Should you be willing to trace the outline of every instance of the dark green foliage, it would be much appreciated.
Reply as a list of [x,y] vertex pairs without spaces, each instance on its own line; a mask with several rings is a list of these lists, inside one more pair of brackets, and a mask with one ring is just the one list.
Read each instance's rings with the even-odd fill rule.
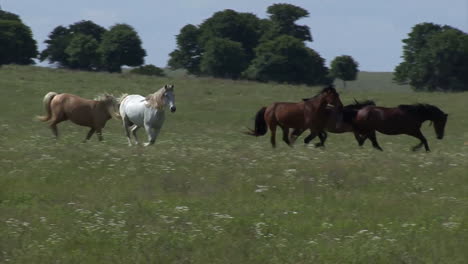
[[358,64],[352,57],[347,55],[342,55],[344,56],[339,56],[334,59],[331,63],[330,74],[332,78],[337,78],[343,80],[344,85],[346,88],[346,81],[349,81],[356,80],[358,71]]
[[209,41],[206,45],[204,56],[202,57],[201,64],[201,71],[205,74],[216,77],[236,79],[240,77],[242,71],[246,69],[248,62],[241,43],[221,38],[216,38]]
[[84,20],[73,24],[69,26],[69,33],[73,35],[76,34],[82,34],[92,36],[96,41],[100,42],[104,33],[107,31],[105,28],[98,25],[91,21],[87,20]]
[[324,59],[317,53],[313,50],[309,48],[299,39],[289,36],[283,35],[273,40],[262,43],[256,50],[256,57],[252,63],[244,74],[247,78],[262,81],[274,81],[284,83],[298,84],[303,83],[310,85],[329,83],[331,81],[326,78],[328,71],[324,64]]
[[38,54],[36,41],[33,39],[31,29],[23,23],[17,15],[0,10],[0,65],[13,63],[18,64],[34,64],[33,58],[36,58]]
[[[268,7],[269,19],[261,19],[250,13],[240,13],[229,9],[221,11],[215,13],[198,27],[193,25],[187,25],[181,29],[180,33],[177,37],[177,49],[172,52],[168,64],[173,69],[185,68],[190,73],[199,75],[201,74],[224,78],[236,78],[243,77],[256,80],[311,84],[331,81],[326,78],[327,70],[324,64],[324,60],[314,51],[306,47],[302,41],[313,41],[308,26],[295,25],[296,20],[309,16],[308,10],[289,4],[276,4]],[[270,42],[275,39],[280,42]],[[282,47],[274,47],[278,44]]]
[[185,26],[181,29],[180,34],[176,36],[177,44],[177,49],[170,53],[170,59],[168,63],[169,67],[173,69],[177,69],[182,68],[186,69],[189,73],[196,74],[200,74],[200,69],[201,49],[198,43],[199,31],[197,27],[189,24]]
[[408,33],[408,38],[403,40],[404,45],[403,50],[403,62],[395,68],[395,73],[394,80],[401,84],[408,83],[417,90],[426,90],[430,91],[439,90],[468,90],[468,35],[460,30],[447,26],[442,26],[431,23],[422,23],[413,27],[412,32]]
[[19,16],[13,13],[8,12],[0,9],[0,20],[11,20],[15,21],[22,22]]
[[271,23],[269,29],[264,35],[264,39],[269,40],[278,36],[283,35],[287,35],[295,37],[304,41],[312,41],[312,38],[309,27],[305,25],[296,25],[295,22],[300,19],[309,16],[309,12],[303,8],[290,4],[275,4],[268,7],[267,12],[270,16]]
[[110,72],[121,72],[121,66],[125,65],[130,66],[138,66],[144,63],[144,58],[146,55],[146,51],[141,47],[142,43],[136,31],[130,26],[126,24],[117,24],[104,34],[99,50],[102,56],[102,64],[105,69]]
[[97,69],[99,65],[99,55],[97,51],[99,44],[97,40],[90,35],[85,35],[80,33],[74,35],[64,52],[68,55],[68,62],[69,66],[73,69],[90,70]]
[[165,76],[164,70],[151,64],[146,65],[142,66],[130,70],[130,73],[135,74],[145,75],[154,76],[161,76],[161,77]]
[[[102,36],[106,31],[106,29],[90,21],[84,20],[73,24],[68,27],[58,26],[49,34],[49,38],[45,41],[47,48],[41,52],[40,57],[41,61],[47,60],[51,63],[55,63],[61,67],[88,69],[94,69],[97,65],[96,61],[97,51],[91,52],[89,48],[94,45],[94,41],[99,44],[101,42]],[[78,35],[82,36],[88,36],[87,40],[90,40],[89,36],[94,39],[93,43],[87,46],[74,44],[73,51],[75,55],[79,53],[81,57],[79,60],[81,60],[80,67],[77,67],[77,60],[76,56],[70,60],[69,53],[67,49],[72,41]],[[87,49],[82,51],[76,50],[81,47]],[[82,58],[87,54],[94,57]],[[83,65],[87,61],[89,65]]]
[[215,38],[221,38],[230,40],[241,43],[248,60],[251,60],[254,56],[254,49],[257,45],[261,36],[260,19],[254,15],[249,13],[239,13],[230,9],[218,12],[217,12],[210,18],[204,21],[200,26],[200,46],[205,47],[209,41]]

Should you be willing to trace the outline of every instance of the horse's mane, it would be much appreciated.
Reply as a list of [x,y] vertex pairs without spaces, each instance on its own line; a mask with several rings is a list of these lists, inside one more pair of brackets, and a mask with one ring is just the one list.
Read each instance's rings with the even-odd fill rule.
[[147,96],[145,99],[147,102],[147,106],[158,109],[162,109],[164,107],[165,103],[164,98],[163,100],[164,93],[166,89],[166,86],[164,86],[154,93]]
[[444,114],[444,112],[437,107],[433,105],[428,104],[424,104],[418,103],[419,104],[405,105],[399,105],[398,108],[406,112],[414,114],[423,117],[430,115],[431,116]]
[[318,93],[312,97],[308,98],[304,98],[301,100],[306,101],[308,101],[315,98],[319,96],[323,93],[328,92],[332,92],[336,94],[337,93],[336,89],[335,89],[333,84],[331,84],[325,87]]
[[117,100],[113,95],[109,94],[101,94],[97,96],[93,99],[96,101],[103,102],[117,102]]
[[105,104],[108,112],[112,117],[116,119],[120,119],[120,116],[117,109],[120,102],[119,99],[121,98],[116,98],[112,95],[108,94],[100,94],[93,99],[96,101],[101,102]]
[[344,109],[360,109],[366,106],[374,106],[376,105],[374,101],[372,100],[367,100],[360,102],[356,100],[354,100],[356,101],[352,104],[344,106]]

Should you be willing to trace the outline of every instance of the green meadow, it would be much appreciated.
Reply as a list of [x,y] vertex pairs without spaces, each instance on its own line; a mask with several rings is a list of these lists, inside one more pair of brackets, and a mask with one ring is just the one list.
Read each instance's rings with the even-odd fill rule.
[[[444,140],[437,140],[429,121],[422,126],[432,152],[413,152],[409,149],[418,143],[417,138],[376,134],[384,152],[375,151],[367,141],[363,148],[358,147],[352,134],[329,134],[326,148],[320,149],[303,145],[301,137],[292,149],[278,139],[278,147],[272,150],[268,135],[256,138],[243,134],[247,127],[253,127],[253,118],[258,109],[275,101],[298,101],[316,94],[321,87],[296,86],[190,77],[180,74],[165,78],[159,78],[122,74],[93,73],[25,66],[2,66],[0,73],[0,263],[461,263],[468,262],[468,93],[415,93],[409,87],[393,85],[391,73],[360,73],[358,81],[350,82],[346,91],[337,83],[343,104],[353,103],[353,99],[374,99],[378,105],[391,106],[421,102],[434,104],[449,114]],[[177,113],[166,113],[166,121],[157,142],[152,147],[128,146],[120,121],[110,119],[103,132],[104,142],[98,142],[95,136],[87,143],[81,143],[89,129],[67,122],[59,124],[60,139],[55,140],[46,125],[34,119],[44,113],[42,98],[49,91],[73,93],[88,99],[105,92],[117,95],[124,93],[150,94],[167,83],[175,84]],[[146,139],[146,134],[141,130],[139,139]]]

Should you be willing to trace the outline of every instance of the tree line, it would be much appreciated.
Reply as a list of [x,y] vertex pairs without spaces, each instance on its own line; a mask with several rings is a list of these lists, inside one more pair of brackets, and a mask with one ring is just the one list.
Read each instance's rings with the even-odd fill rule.
[[[328,68],[320,54],[305,44],[314,41],[310,29],[307,25],[298,25],[296,21],[309,16],[309,12],[301,7],[289,4],[273,4],[267,8],[268,19],[260,19],[255,14],[238,12],[229,9],[217,12],[199,25],[188,24],[182,28],[176,38],[177,47],[169,56],[168,66],[172,69],[186,69],[190,74],[223,78],[257,80],[255,81],[314,85],[331,83],[335,79],[343,80],[345,86],[347,81],[356,79],[359,64],[349,55],[336,56]],[[122,66],[140,67],[133,69],[134,73],[153,75],[164,75],[163,70],[153,65],[142,66],[147,52],[142,48],[142,42],[134,28],[126,24],[117,24],[107,29],[98,25],[91,21],[82,21],[66,26],[57,26],[49,35],[45,42],[48,46],[41,52],[37,51],[37,42],[33,39],[31,29],[23,23],[18,15],[0,10],[0,64],[33,64],[36,58],[64,68],[94,71],[120,72]],[[453,91],[468,90],[468,34],[451,26],[428,23],[422,23],[414,26],[406,39],[403,39],[403,61],[394,69],[394,81],[400,84],[410,84],[415,90],[432,91]]]

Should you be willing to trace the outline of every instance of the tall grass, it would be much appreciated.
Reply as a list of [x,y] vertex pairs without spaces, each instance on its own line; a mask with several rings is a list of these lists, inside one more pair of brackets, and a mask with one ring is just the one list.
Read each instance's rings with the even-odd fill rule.
[[[369,143],[359,149],[352,135],[330,135],[324,150],[298,144],[293,149],[280,142],[277,149],[271,149],[268,137],[248,137],[240,132],[253,125],[253,116],[260,107],[275,101],[296,101],[315,94],[319,88],[210,79],[178,78],[174,79],[112,74],[75,72],[34,67],[5,66],[0,70],[0,262],[5,263],[458,263],[467,263],[468,215],[468,134],[467,93],[415,93],[407,88],[393,85],[387,73],[363,73],[359,81],[348,86],[348,90],[341,90],[343,104],[351,103],[354,99],[375,99],[378,105],[391,106],[405,103],[424,102],[436,105],[450,114],[444,140],[437,141],[432,127],[423,124],[423,131],[433,152],[411,152],[409,148],[419,142],[407,136],[377,136],[385,152],[374,151]],[[111,119],[103,132],[104,142],[98,143],[96,137],[83,145],[87,129],[65,122],[59,125],[60,139],[55,141],[46,125],[33,119],[43,112],[41,101],[47,91],[74,93],[90,99],[101,92],[150,94],[166,83],[175,83],[177,113],[168,113],[162,132],[153,147],[128,147],[120,123]]]

